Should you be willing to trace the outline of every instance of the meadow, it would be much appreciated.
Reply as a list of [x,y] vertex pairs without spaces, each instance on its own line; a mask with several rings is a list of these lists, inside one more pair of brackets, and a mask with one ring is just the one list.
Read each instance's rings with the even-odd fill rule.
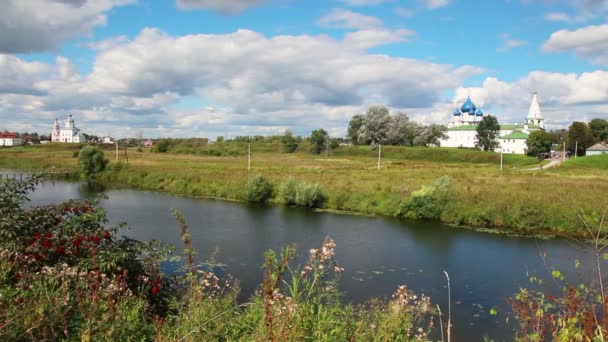
[[[515,155],[504,155],[504,170],[500,170],[500,154],[463,149],[383,146],[382,171],[377,171],[377,151],[367,146],[356,147],[340,146],[327,155],[312,155],[303,143],[295,153],[282,153],[279,142],[268,144],[253,144],[251,170],[247,171],[247,144],[231,145],[230,150],[244,152],[222,155],[221,145],[212,146],[222,156],[213,156],[206,153],[156,153],[131,149],[127,151],[128,163],[122,150],[118,162],[114,161],[113,146],[106,147],[105,154],[111,161],[108,168],[100,177],[101,182],[194,197],[207,197],[239,201],[244,201],[246,184],[253,175],[261,175],[277,189],[282,182],[289,178],[310,184],[318,184],[326,199],[322,209],[370,215],[399,216],[417,191],[429,186],[445,175],[449,180],[449,197],[441,201],[439,218],[444,222],[464,226],[494,228],[511,232],[534,234],[576,234],[583,231],[575,210],[594,216],[608,205],[608,156],[588,157],[568,161],[565,165],[543,170],[535,170],[539,161],[530,157]],[[75,154],[80,146],[51,144],[0,150],[0,169],[43,169],[56,168],[76,170]],[[269,203],[278,205],[283,201],[276,190]]]

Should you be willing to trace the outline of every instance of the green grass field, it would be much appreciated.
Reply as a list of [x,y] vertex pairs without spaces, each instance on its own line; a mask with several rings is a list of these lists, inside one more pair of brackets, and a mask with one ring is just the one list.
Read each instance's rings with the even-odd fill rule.
[[[565,165],[541,171],[529,171],[539,163],[533,158],[515,155],[504,155],[504,171],[500,171],[500,154],[463,149],[383,147],[382,171],[376,171],[377,153],[368,147],[339,147],[327,157],[304,152],[282,153],[266,146],[257,148],[253,146],[252,172],[247,173],[247,155],[215,157],[203,155],[156,153],[128,151],[129,161],[114,162],[113,146],[106,147],[106,156],[112,160],[108,170],[100,177],[103,181],[122,184],[137,188],[162,191],[193,197],[212,197],[241,201],[246,182],[252,174],[261,174],[276,186],[287,177],[319,184],[328,198],[325,208],[374,215],[395,216],[402,204],[409,199],[411,193],[445,175],[452,179],[454,198],[444,206],[441,217],[444,222],[467,226],[505,228],[514,231],[533,233],[558,232],[576,233],[583,228],[576,218],[575,207],[593,216],[608,205],[608,156],[591,157],[568,161]],[[79,146],[50,144],[43,146],[21,147],[0,150],[0,168],[34,169],[55,168],[76,168],[76,160],[73,156]]]

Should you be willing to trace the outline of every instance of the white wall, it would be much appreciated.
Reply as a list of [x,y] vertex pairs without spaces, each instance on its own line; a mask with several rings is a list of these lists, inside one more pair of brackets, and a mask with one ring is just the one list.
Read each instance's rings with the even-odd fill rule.
[[526,139],[499,139],[500,144],[500,148],[498,150],[499,152],[501,148],[503,153],[512,154],[526,154],[527,148]]

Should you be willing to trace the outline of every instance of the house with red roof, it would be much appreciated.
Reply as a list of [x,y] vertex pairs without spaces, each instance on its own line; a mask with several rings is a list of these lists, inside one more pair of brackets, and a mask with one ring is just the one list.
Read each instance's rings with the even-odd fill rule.
[[22,145],[22,139],[18,137],[17,133],[4,132],[0,132],[0,146],[15,146]]

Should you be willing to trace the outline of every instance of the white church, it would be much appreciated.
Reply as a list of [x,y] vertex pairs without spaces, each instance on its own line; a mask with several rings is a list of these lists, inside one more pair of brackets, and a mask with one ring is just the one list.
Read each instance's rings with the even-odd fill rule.
[[79,143],[84,142],[84,138],[80,131],[75,125],[74,120],[71,114],[69,114],[63,128],[62,128],[57,118],[55,120],[51,134],[51,142],[72,143]]
[[[529,109],[527,117],[523,124],[500,124],[499,141],[499,146],[495,152],[500,152],[514,154],[526,154],[527,150],[526,142],[529,135],[532,131],[544,129],[544,119],[541,112],[537,93],[535,92]],[[475,148],[477,134],[476,129],[478,124],[482,119],[485,114],[467,97],[463,105],[453,113],[454,121],[448,124],[447,137],[441,141],[441,147],[452,147]]]

